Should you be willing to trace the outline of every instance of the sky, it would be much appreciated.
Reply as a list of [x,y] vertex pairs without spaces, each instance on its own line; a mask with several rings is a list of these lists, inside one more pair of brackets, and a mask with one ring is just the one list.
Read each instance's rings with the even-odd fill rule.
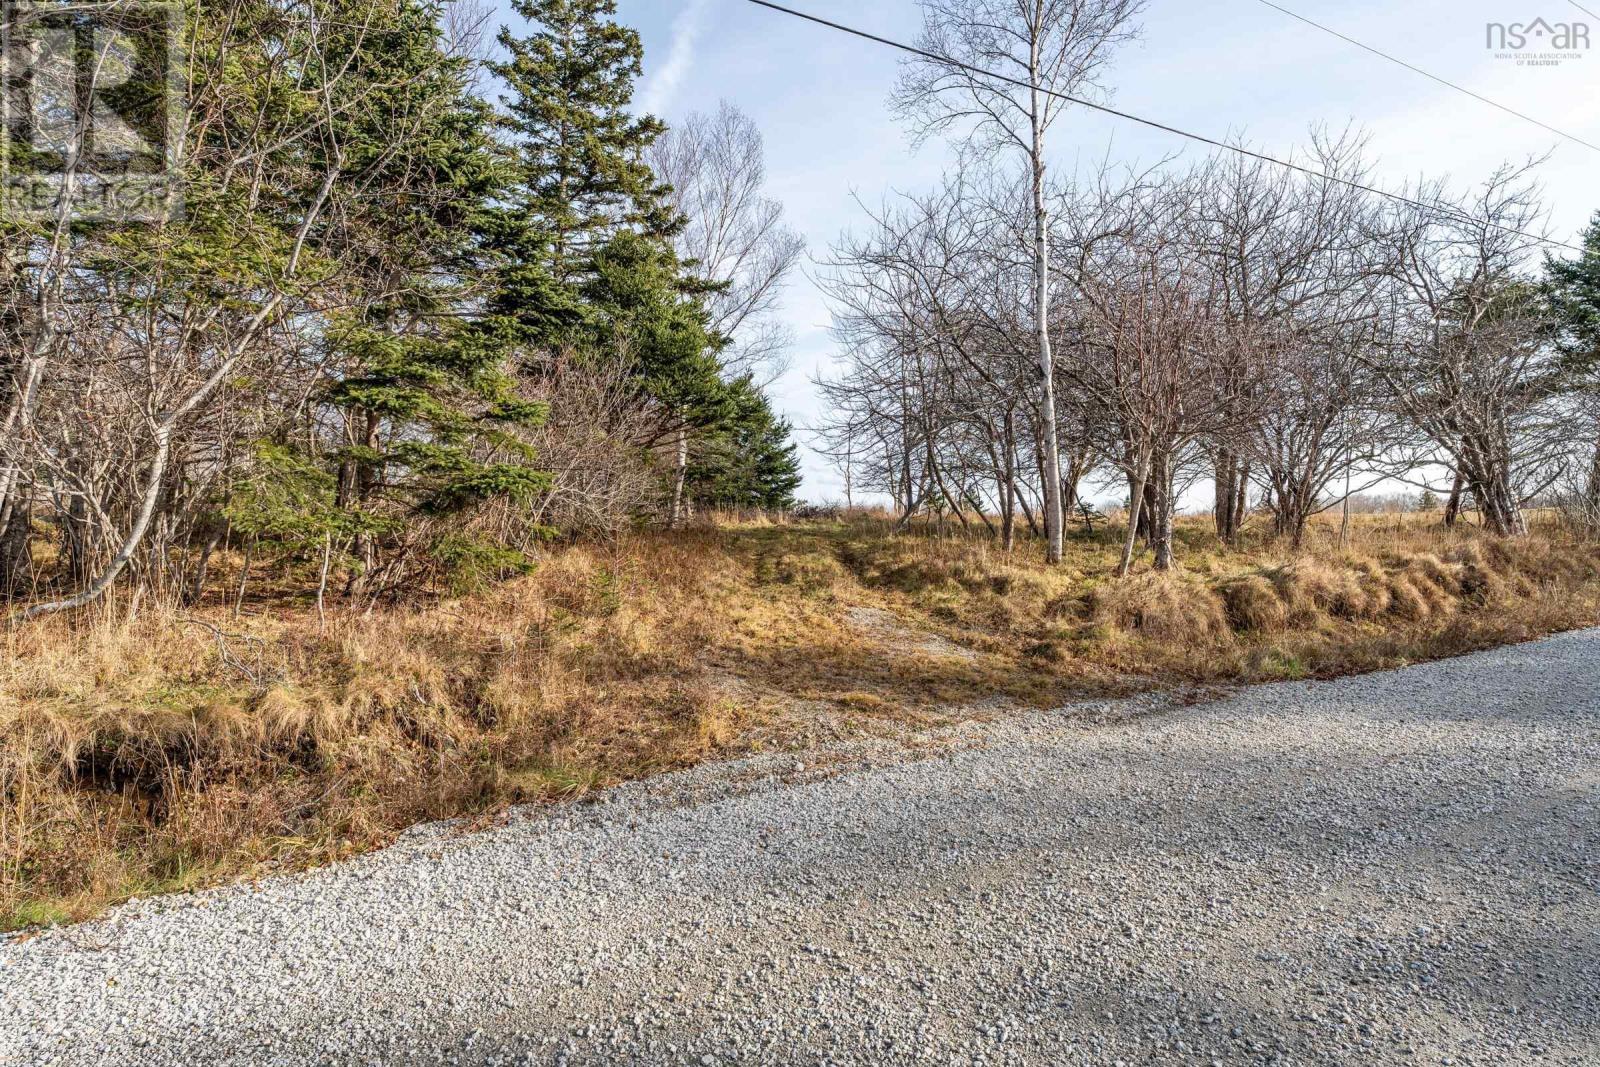
[[[1421,176],[1450,178],[1459,188],[1478,183],[1503,162],[1550,154],[1539,172],[1549,206],[1552,237],[1572,243],[1600,203],[1600,152],[1569,141],[1298,21],[1260,0],[1148,0],[1141,39],[1120,52],[1103,78],[1116,108],[1219,139],[1242,137],[1257,149],[1283,157],[1306,145],[1312,125],[1365,128],[1377,183],[1393,189]],[[823,411],[813,380],[832,366],[836,346],[829,332],[829,309],[813,278],[841,232],[864,223],[862,205],[933,187],[949,158],[939,142],[915,149],[886,103],[899,70],[896,52],[738,0],[619,0],[619,19],[641,31],[646,53],[639,105],[669,122],[728,100],[752,117],[765,135],[770,194],[785,205],[789,223],[807,239],[812,260],[787,289],[782,314],[795,333],[792,368],[772,389],[775,405],[795,424],[801,442]],[[1600,145],[1600,1],[1575,0],[1436,0],[1414,3],[1275,0],[1285,8],[1592,144]],[[1054,127],[1051,166],[1061,172],[1100,161],[1150,164],[1180,151],[1183,159],[1201,159],[1206,147],[1122,120],[1075,107]],[[1595,46],[1554,65],[1527,65],[1488,46],[1488,23],[1532,23],[1586,23]],[[789,6],[888,37],[911,41],[922,25],[916,0],[783,0]],[[804,447],[805,500],[842,499],[842,477]]]

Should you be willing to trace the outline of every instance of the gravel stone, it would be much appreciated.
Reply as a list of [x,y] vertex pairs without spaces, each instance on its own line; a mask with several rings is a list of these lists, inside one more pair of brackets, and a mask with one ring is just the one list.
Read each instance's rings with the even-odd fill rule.
[[953,728],[910,748],[878,741],[710,766],[618,789],[589,805],[519,809],[505,826],[473,834],[449,823],[416,828],[389,849],[323,871],[121,906],[105,919],[0,943],[0,1062],[8,1065],[637,1064],[1280,1064],[1600,1064],[1600,629],[1379,675],[1251,688],[1196,707],[1163,698],[1085,705]]

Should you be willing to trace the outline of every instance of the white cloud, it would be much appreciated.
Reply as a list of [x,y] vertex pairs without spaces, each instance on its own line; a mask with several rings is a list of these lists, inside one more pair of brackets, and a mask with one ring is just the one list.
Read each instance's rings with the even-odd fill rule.
[[662,115],[669,109],[694,59],[694,49],[700,33],[708,0],[689,0],[674,21],[666,60],[648,79],[640,95],[640,109],[649,114]]

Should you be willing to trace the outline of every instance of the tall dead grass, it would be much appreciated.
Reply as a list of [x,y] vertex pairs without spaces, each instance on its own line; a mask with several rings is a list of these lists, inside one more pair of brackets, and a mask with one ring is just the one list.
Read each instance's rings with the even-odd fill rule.
[[1181,682],[1317,676],[1394,666],[1600,620],[1600,550],[1548,526],[1517,542],[1409,524],[1358,523],[1347,545],[1323,530],[1298,554],[1267,543],[1226,551],[1196,521],[1179,530],[1183,571],[1115,581],[1116,532],[1071,539],[1063,565],[1047,568],[1031,543],[1008,555],[984,537],[924,527],[896,536],[889,523],[867,518],[841,523],[745,523],[557,550],[533,574],[464,600],[435,600],[364,614],[331,613],[322,633],[309,604],[263,602],[237,621],[224,609],[51,620],[6,632],[0,672],[0,927],[85,915],[121,898],[335,859],[380,844],[418,820],[483,813],[513,802],[578,796],[593,788],[763,743],[804,744],[812,721],[914,721],[998,695],[1036,706]]
[[332,615],[322,636],[307,610],[284,606],[235,623],[222,612],[190,618],[148,612],[131,619],[56,620],[8,633],[0,680],[0,921],[7,925],[90,912],[106,900],[194,883],[214,876],[322,861],[373,846],[414,821],[474,812],[502,803],[579,794],[595,785],[694,762],[731,738],[739,711],[720,696],[696,656],[709,642],[700,567],[692,540],[630,542],[609,551],[579,547],[555,555],[535,574],[475,599],[360,615]]

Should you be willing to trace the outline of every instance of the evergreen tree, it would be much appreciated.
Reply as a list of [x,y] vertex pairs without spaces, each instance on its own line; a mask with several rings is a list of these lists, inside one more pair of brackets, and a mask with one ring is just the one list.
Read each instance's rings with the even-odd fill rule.
[[[617,262],[635,261],[650,268],[654,286],[663,260],[651,250],[639,251],[636,237],[666,248],[679,223],[668,203],[667,194],[642,157],[665,128],[656,118],[635,116],[628,109],[641,68],[642,48],[637,32],[614,22],[615,0],[515,0],[514,10],[531,24],[530,35],[520,38],[504,27],[497,38],[509,58],[489,66],[507,87],[497,122],[509,155],[504,184],[482,221],[487,246],[498,258],[494,289],[489,299],[490,324],[524,349],[525,369],[536,373],[538,360],[552,349],[582,347],[589,358],[608,356],[605,323],[596,321],[594,286],[627,290],[618,277]],[[670,262],[674,288],[687,295],[695,288],[675,261]],[[621,238],[628,242],[612,259],[606,278],[599,277],[606,248]]]
[[1600,440],[1594,440],[1596,402],[1600,394],[1600,211],[1585,230],[1582,253],[1574,260],[1547,257],[1544,291],[1557,323],[1559,349],[1568,386],[1585,396],[1591,447],[1587,472],[1581,484],[1584,503],[1590,515],[1600,515]]
[[589,350],[601,350],[625,360],[641,401],[647,402],[654,415],[631,432],[639,443],[654,445],[681,426],[706,428],[735,413],[737,399],[722,381],[717,353],[722,341],[711,333],[704,304],[683,291],[688,284],[669,243],[644,235],[623,232],[605,244],[594,257],[594,275],[580,292],[591,310],[587,338]]
[[[502,337],[467,325],[463,305],[473,298],[478,266],[475,224],[502,176],[490,136],[490,110],[468,94],[470,70],[465,57],[444,55],[439,23],[442,8],[433,0],[402,0],[383,32],[384,48],[363,52],[367,104],[340,131],[346,164],[371,174],[371,184],[396,190],[397,196],[362,196],[344,212],[349,243],[366,254],[368,291],[355,314],[335,324],[329,339],[349,370],[326,396],[344,415],[345,445],[340,451],[339,499],[346,507],[365,508],[380,484],[412,505],[436,512],[502,493],[523,501],[546,482],[510,430],[540,421],[543,409],[518,402],[506,365],[510,352]],[[398,149],[383,134],[402,115],[411,134]]]
[[498,329],[522,346],[522,372],[537,380],[554,352],[564,353],[591,365],[623,368],[632,387],[632,407],[603,430],[627,445],[653,449],[670,437],[714,426],[732,410],[732,398],[720,375],[718,354],[728,341],[712,332],[703,299],[715,288],[696,277],[674,252],[672,240],[683,224],[670,203],[670,191],[644,161],[645,152],[666,128],[657,120],[628,111],[643,57],[638,33],[614,22],[615,0],[516,0],[515,9],[532,27],[525,37],[504,29],[498,39],[509,58],[491,67],[507,86],[500,128],[510,141],[511,177],[485,229],[501,262],[489,310]]
[[627,230],[667,238],[678,223],[667,201],[668,192],[643,160],[644,153],[666,128],[655,117],[634,115],[628,108],[641,67],[642,47],[638,33],[613,21],[616,0],[514,0],[513,9],[533,26],[530,36],[520,38],[503,28],[498,39],[509,58],[490,67],[507,85],[503,126],[515,145],[516,188],[508,221],[521,223],[541,240],[553,278],[564,285],[591,273],[594,253],[610,238]]
[[[353,177],[335,193],[337,224],[322,242],[326,253],[353,264],[320,332],[327,383],[318,396],[326,428],[317,438],[257,449],[255,466],[302,487],[289,494],[261,494],[255,469],[245,471],[226,510],[235,529],[301,545],[322,541],[352,568],[351,592],[361,591],[388,545],[434,548],[407,536],[414,517],[459,512],[497,498],[524,505],[550,483],[518,430],[538,425],[546,412],[520,400],[508,364],[512,348],[503,331],[481,328],[473,319],[483,268],[480,217],[503,177],[489,108],[472,95],[470,60],[448,52],[441,28],[442,5],[434,0],[394,0],[393,6],[375,11],[366,24],[337,22],[329,28],[328,59],[342,70],[343,90],[356,104],[339,111],[328,144],[338,146],[312,163]],[[326,486],[311,468],[314,461],[331,467]]]
[[688,482],[691,498],[703,506],[743,507],[776,510],[794,507],[794,494],[801,482],[797,445],[791,441],[791,426],[772,411],[769,401],[747,377],[728,384],[730,414],[707,435],[698,458],[689,465]]
[[1584,234],[1582,255],[1575,259],[1547,258],[1547,277],[1545,290],[1562,331],[1560,345],[1569,369],[1580,372],[1594,370],[1600,363],[1600,212],[1597,212]]

